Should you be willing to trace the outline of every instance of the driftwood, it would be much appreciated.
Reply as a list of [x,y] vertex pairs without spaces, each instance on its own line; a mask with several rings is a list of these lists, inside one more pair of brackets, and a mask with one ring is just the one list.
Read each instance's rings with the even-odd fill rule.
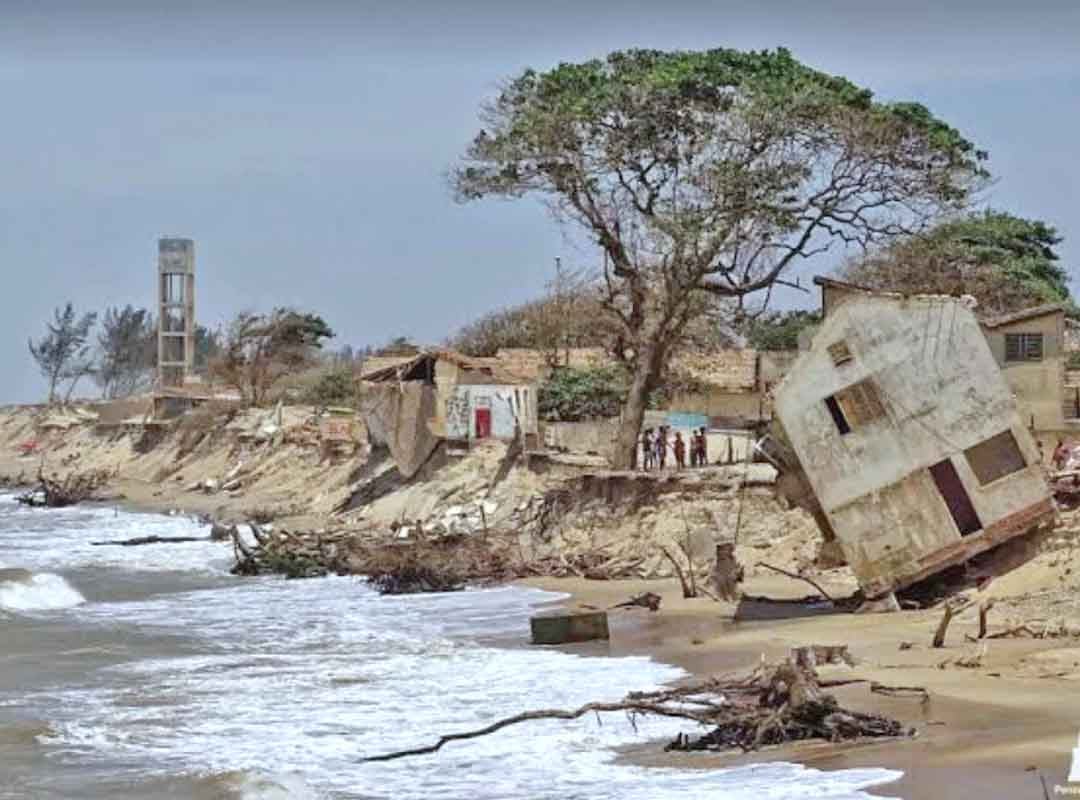
[[661,596],[651,592],[645,592],[621,603],[616,604],[610,607],[610,609],[642,607],[647,609],[652,612],[657,612],[660,608],[662,599]]
[[85,501],[94,499],[96,494],[108,481],[111,476],[108,470],[95,470],[69,473],[63,478],[46,476],[43,470],[38,473],[37,485],[32,489],[16,497],[18,503],[30,507],[62,508],[78,504]]
[[771,565],[764,562],[758,562],[757,566],[763,567],[777,573],[793,579],[805,582],[814,588],[826,600],[835,604],[836,600],[828,593],[816,582],[809,578]]
[[890,696],[916,696],[921,698],[925,702],[929,700],[929,692],[925,687],[917,686],[891,686],[872,681],[870,688],[870,692]]
[[989,611],[994,607],[994,600],[988,600],[981,604],[979,610],[979,626],[978,639],[984,639],[987,637],[988,615]]
[[970,603],[960,605],[946,604],[944,607],[944,613],[932,640],[932,647],[940,649],[944,646],[948,628],[953,618],[960,613],[970,607]]
[[156,536],[139,537],[123,540],[115,540],[95,541],[90,543],[94,546],[138,546],[154,544],[177,543],[203,541],[208,541],[207,537],[164,537]]
[[364,761],[387,761],[438,752],[448,743],[482,737],[513,725],[540,719],[574,720],[590,713],[624,712],[632,715],[651,715],[682,719],[711,727],[712,731],[697,737],[681,734],[666,746],[665,750],[756,750],[763,746],[804,739],[823,739],[830,742],[866,737],[895,737],[914,734],[892,718],[846,710],[840,707],[832,695],[824,693],[814,670],[788,660],[777,665],[761,667],[746,677],[729,679],[714,678],[690,686],[653,692],[627,694],[622,701],[588,703],[575,709],[550,709],[526,712],[499,720],[479,729],[443,735],[432,744],[368,757]]
[[693,566],[692,560],[687,571],[684,571],[678,560],[674,556],[666,547],[661,546],[660,549],[665,558],[671,563],[675,571],[681,586],[684,598],[694,598],[697,596]]

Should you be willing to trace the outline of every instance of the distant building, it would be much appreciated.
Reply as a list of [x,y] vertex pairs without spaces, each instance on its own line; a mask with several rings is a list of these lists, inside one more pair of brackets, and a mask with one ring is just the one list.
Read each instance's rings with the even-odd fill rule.
[[[878,596],[909,585],[1055,519],[1054,505],[1040,464],[1039,451],[975,315],[962,299],[936,296],[903,296],[862,291],[848,292],[840,303],[826,291],[826,314],[807,351],[801,354],[775,391],[774,409],[780,446],[775,449],[799,504],[813,513],[827,539],[834,537],[868,596]],[[988,330],[1011,330],[1008,323]]]

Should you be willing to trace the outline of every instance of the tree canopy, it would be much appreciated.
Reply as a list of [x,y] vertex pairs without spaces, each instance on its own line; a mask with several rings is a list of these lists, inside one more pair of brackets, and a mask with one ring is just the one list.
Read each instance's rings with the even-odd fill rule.
[[57,389],[61,382],[68,381],[69,385],[64,399],[70,399],[78,380],[94,371],[94,364],[88,342],[90,332],[97,319],[96,313],[77,314],[72,303],[68,302],[65,306],[54,310],[53,321],[46,324],[47,332],[39,341],[29,340],[29,350],[48,386],[48,402],[52,405],[57,399]]
[[797,350],[799,345],[799,335],[806,329],[821,322],[820,312],[807,310],[790,310],[792,311],[766,313],[752,319],[746,324],[746,336],[748,345],[754,349],[766,351]]
[[99,364],[94,377],[102,389],[103,395],[109,399],[128,396],[150,385],[157,357],[157,326],[153,315],[149,310],[128,305],[123,308],[107,308],[101,320],[101,329],[98,334]]
[[578,64],[563,64],[544,73],[529,69],[507,83],[483,111],[483,126],[451,176],[458,198],[541,196],[558,219],[580,226],[604,253],[602,304],[616,329],[610,349],[632,371],[615,466],[631,465],[647,398],[690,321],[705,309],[702,294],[736,299],[772,286],[793,263],[826,251],[837,242],[867,247],[920,229],[943,213],[963,208],[973,187],[986,177],[985,154],[919,103],[877,103],[869,90],[801,64],[786,50],[751,52],[718,49],[701,52],[630,50]]
[[268,314],[242,313],[235,318],[228,328],[221,354],[211,365],[211,373],[239,391],[246,402],[257,406],[269,399],[269,394],[274,385],[286,375],[314,363],[314,353],[322,348],[323,340],[333,338],[335,334],[321,316],[288,308],[278,308]]
[[1056,248],[1062,241],[1055,228],[1040,220],[1027,219],[1000,211],[986,210],[941,223],[925,234],[898,241],[844,267],[841,276],[846,280],[871,288],[909,293],[970,294],[979,302],[980,312],[1003,313],[1045,303],[1071,303],[1068,272],[1061,264]]

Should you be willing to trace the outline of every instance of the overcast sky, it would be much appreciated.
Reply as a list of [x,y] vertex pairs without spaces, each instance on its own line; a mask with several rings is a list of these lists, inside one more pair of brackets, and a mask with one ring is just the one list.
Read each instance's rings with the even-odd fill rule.
[[[478,128],[476,109],[500,81],[527,66],[544,68],[633,46],[676,49],[789,47],[803,61],[871,88],[882,98],[920,100],[989,152],[996,183],[984,200],[991,206],[1048,220],[1067,238],[1061,250],[1070,269],[1080,257],[1080,165],[1075,144],[1080,123],[1080,3],[920,0],[900,3],[742,0],[730,2],[548,0],[532,3],[433,0],[249,2],[0,0],[0,181],[0,363],[5,367],[0,401],[36,400],[42,389],[25,347],[55,306],[71,298],[81,308],[155,303],[156,238],[165,234],[196,240],[198,318],[213,326],[240,309],[289,304],[322,312],[346,344],[380,343],[400,334],[433,343],[478,314],[534,296],[551,276],[554,257],[583,264],[593,255],[571,244],[537,204],[526,201],[454,205],[443,175]],[[798,294],[780,299],[786,304],[811,303]]]

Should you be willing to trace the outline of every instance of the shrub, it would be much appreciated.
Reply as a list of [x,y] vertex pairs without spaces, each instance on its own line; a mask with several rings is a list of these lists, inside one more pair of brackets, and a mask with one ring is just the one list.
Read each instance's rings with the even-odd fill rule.
[[541,418],[548,421],[576,421],[619,416],[626,392],[625,372],[617,367],[603,367],[584,369],[562,367],[554,370],[538,390],[538,410]]

